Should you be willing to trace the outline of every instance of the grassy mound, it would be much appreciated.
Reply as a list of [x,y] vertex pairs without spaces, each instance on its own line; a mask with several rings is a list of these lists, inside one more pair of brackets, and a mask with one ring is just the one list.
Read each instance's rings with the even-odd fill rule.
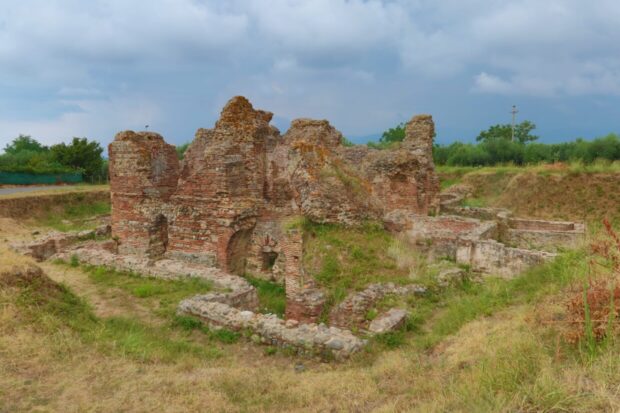
[[536,218],[595,222],[607,217],[615,221],[620,221],[620,173],[615,169],[603,169],[592,167],[580,167],[572,165],[549,165],[532,167],[440,168],[439,173],[444,188],[461,183],[471,186],[474,191],[471,197],[464,202],[465,205],[499,207],[511,209],[516,215]]

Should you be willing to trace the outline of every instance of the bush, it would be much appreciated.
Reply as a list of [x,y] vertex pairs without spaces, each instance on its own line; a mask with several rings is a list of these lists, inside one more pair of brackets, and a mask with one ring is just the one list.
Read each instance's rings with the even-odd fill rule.
[[458,142],[447,145],[435,145],[433,149],[434,162],[438,165],[461,166],[490,166],[509,163],[517,165],[562,162],[579,162],[589,165],[601,160],[610,162],[620,160],[620,136],[613,134],[587,141],[579,138],[574,141],[555,144],[546,144],[533,142],[527,143],[515,142],[505,139],[487,139],[478,144],[469,144]]
[[103,150],[97,141],[89,141],[85,138],[74,138],[70,144],[61,143],[48,148],[29,136],[20,135],[4,148],[4,154],[0,155],[0,172],[15,172],[39,174],[55,174],[83,172],[87,177],[96,176],[107,176],[107,162],[102,157]]

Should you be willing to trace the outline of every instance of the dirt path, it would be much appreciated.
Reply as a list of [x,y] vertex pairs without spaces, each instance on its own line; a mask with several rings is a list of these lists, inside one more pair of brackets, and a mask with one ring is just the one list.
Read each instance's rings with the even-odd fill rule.
[[[156,315],[153,309],[141,303],[127,292],[118,288],[112,288],[99,286],[89,279],[88,274],[78,268],[55,264],[49,261],[37,263],[46,273],[53,280],[64,284],[79,296],[84,298],[93,308],[93,310],[98,317],[129,316],[137,318],[152,325],[160,325],[166,321]],[[0,218],[0,240],[6,249],[9,243],[34,240],[33,228],[29,228],[13,219],[7,218]],[[9,251],[0,251],[0,254],[13,254]],[[41,228],[38,232],[44,234],[47,230]]]
[[152,309],[138,302],[136,298],[132,296],[125,291],[117,288],[102,287],[97,285],[89,279],[88,275],[80,269],[52,263],[48,261],[39,264],[49,277],[55,281],[64,284],[79,296],[85,299],[93,308],[94,313],[99,317],[105,318],[109,317],[128,316],[135,317],[152,325],[161,325],[166,321],[161,318],[156,316]]

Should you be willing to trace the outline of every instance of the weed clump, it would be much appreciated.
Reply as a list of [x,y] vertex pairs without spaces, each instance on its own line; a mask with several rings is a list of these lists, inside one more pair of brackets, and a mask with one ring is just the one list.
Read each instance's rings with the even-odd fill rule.
[[[591,248],[593,255],[589,262],[589,267],[591,278],[584,281],[582,291],[576,293],[567,301],[567,308],[570,328],[566,333],[567,341],[585,348],[588,354],[593,355],[597,350],[600,344],[611,341],[617,332],[619,326],[617,321],[620,315],[620,286],[617,282],[620,275],[620,237],[614,230],[610,222],[606,218],[602,223],[608,236],[604,239],[592,243]],[[611,273],[601,279],[592,277],[600,265],[611,268]]]

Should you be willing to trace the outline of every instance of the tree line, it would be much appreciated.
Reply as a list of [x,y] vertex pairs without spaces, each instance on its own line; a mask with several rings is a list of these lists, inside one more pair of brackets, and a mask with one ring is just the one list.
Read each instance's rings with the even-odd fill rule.
[[[620,136],[616,134],[610,134],[590,140],[579,138],[573,141],[553,144],[537,143],[539,137],[532,132],[537,128],[535,124],[527,120],[515,125],[514,137],[511,124],[500,124],[492,126],[488,129],[480,132],[476,139],[476,143],[455,142],[447,145],[436,144],[433,148],[434,161],[438,165],[461,166],[490,166],[509,163],[517,165],[578,161],[589,164],[599,159],[611,161],[620,160]],[[400,124],[385,131],[378,142],[369,142],[368,146],[378,149],[384,149],[392,147],[405,138],[405,124]]]
[[0,155],[0,172],[17,172],[41,174],[76,173],[82,173],[85,179],[93,177],[107,176],[107,162],[102,158],[103,149],[97,141],[90,141],[86,138],[73,138],[69,144],[62,143],[49,146],[45,146],[30,136],[20,135],[4,147],[4,153]]

